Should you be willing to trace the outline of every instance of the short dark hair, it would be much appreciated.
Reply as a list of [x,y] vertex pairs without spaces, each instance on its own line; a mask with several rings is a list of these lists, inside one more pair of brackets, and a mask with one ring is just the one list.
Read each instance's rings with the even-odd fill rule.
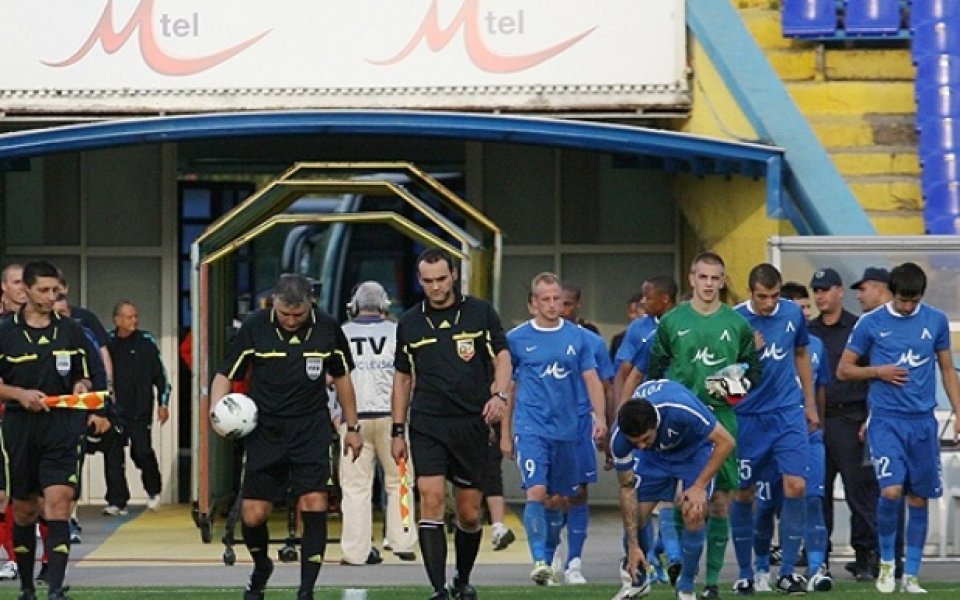
[[675,304],[677,299],[678,290],[678,286],[673,277],[666,275],[659,275],[645,280],[644,283],[649,283],[660,292],[668,295],[672,303]]
[[690,272],[692,273],[698,263],[713,264],[718,265],[725,270],[725,262],[719,254],[709,251],[698,253],[691,263]]
[[618,425],[621,431],[626,435],[632,437],[640,436],[657,427],[658,425],[658,415],[656,410],[650,402],[643,398],[633,398],[624,403],[619,410],[618,415]]
[[442,261],[446,262],[451,273],[452,273],[456,267],[452,255],[445,249],[438,247],[425,249],[418,257],[416,263],[417,267],[421,263],[433,264]]
[[578,302],[581,298],[582,294],[582,290],[580,286],[570,281],[561,281],[561,288],[563,292],[567,292],[572,294]]
[[40,260],[28,262],[24,267],[22,279],[25,285],[29,287],[36,283],[36,280],[41,277],[48,277],[60,280],[60,273],[56,266],[46,261]]
[[293,273],[281,275],[272,293],[274,299],[290,306],[297,306],[312,303],[313,297],[313,290],[312,285],[308,279],[302,275]]
[[752,268],[748,276],[748,285],[751,292],[759,285],[765,288],[770,289],[776,288],[782,284],[782,278],[778,269],[773,265],[769,263],[760,263]]
[[113,317],[117,317],[124,306],[130,306],[137,307],[133,301],[125,299],[119,299],[115,304],[113,308],[112,315]]
[[809,293],[807,288],[798,282],[790,281],[783,284],[781,288],[781,296],[789,300],[794,301],[800,299],[809,299]]
[[890,273],[889,284],[889,288],[892,294],[904,298],[920,297],[924,295],[927,283],[927,278],[925,272],[916,264],[912,262],[907,262],[893,268]]
[[633,304],[640,303],[643,299],[643,292],[635,292],[628,297],[627,303],[628,305]]

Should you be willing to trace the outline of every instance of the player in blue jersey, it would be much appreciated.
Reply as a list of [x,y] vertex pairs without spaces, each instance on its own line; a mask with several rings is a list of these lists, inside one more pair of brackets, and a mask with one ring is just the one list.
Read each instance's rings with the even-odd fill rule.
[[[660,318],[675,306],[678,289],[676,281],[671,276],[656,276],[644,281],[642,288],[645,316],[631,323],[615,358],[618,368],[614,383],[614,397],[618,407],[630,399],[637,387],[644,379],[657,325]],[[649,548],[651,558],[658,554],[662,559],[654,563],[658,581],[667,581],[666,572],[671,572],[674,584],[679,573],[681,558],[681,551],[672,502],[663,502],[657,511],[660,534],[656,544]],[[654,538],[654,523],[648,520],[644,535]],[[615,415],[615,409],[610,408],[608,415]]]
[[580,472],[576,467],[579,420],[577,408],[581,385],[586,385],[594,415],[593,438],[600,441],[606,434],[606,425],[603,387],[597,375],[596,360],[583,328],[561,318],[562,297],[559,279],[553,273],[541,273],[532,280],[530,291],[530,305],[534,318],[510,331],[507,337],[514,368],[514,392],[509,399],[502,427],[501,448],[505,455],[516,457],[527,499],[523,520],[534,565],[530,577],[539,585],[555,583],[555,575],[547,559],[547,522],[544,502],[551,494],[567,498],[577,494]]
[[[628,567],[634,579],[632,587],[625,585],[616,598],[633,598],[643,595],[644,550],[639,544],[638,533],[658,502],[680,502],[684,526],[681,536],[682,566],[677,586],[678,598],[682,600],[695,600],[694,582],[705,539],[704,523],[708,498],[712,492],[714,475],[735,447],[733,438],[699,399],[681,384],[667,380],[653,380],[642,384],[636,391],[633,398],[621,406],[611,439],[611,446],[620,485],[620,502],[628,548]],[[678,482],[682,488],[676,499]]]
[[[808,438],[809,450],[806,475],[806,525],[804,531],[804,543],[807,554],[807,591],[829,591],[832,587],[832,578],[825,562],[827,535],[822,505],[825,494],[825,452],[822,428],[810,432]],[[769,580],[770,554],[770,545],[773,534],[774,517],[782,505],[782,481],[773,466],[769,465],[768,474],[759,476],[756,511],[754,517],[754,545],[756,572],[754,578],[756,591],[772,591]],[[826,386],[832,378],[822,341],[811,333],[808,347],[813,375],[816,402],[819,415],[823,414]],[[811,312],[811,301],[807,289],[801,284],[794,282],[785,282],[781,289],[781,296],[795,303],[801,308],[804,318],[808,320]]]
[[[577,410],[579,419],[577,452],[579,475],[578,479],[579,485],[576,495],[569,499],[566,513],[554,502],[547,502],[548,535],[547,540],[547,556],[557,577],[562,573],[565,583],[576,585],[586,584],[588,580],[583,576],[581,556],[586,539],[589,522],[588,484],[597,482],[597,448],[593,436],[593,412],[588,392],[585,385],[581,385]],[[613,411],[611,386],[614,375],[614,368],[603,338],[589,329],[583,328],[588,345],[596,360],[597,372],[603,386],[606,415]],[[579,323],[578,310],[580,303],[580,287],[564,281],[561,285],[563,306],[560,315],[569,322],[575,324]],[[567,528],[567,554],[565,562],[557,550],[560,540],[560,533],[565,524]]]
[[[895,267],[890,274],[889,287],[894,299],[861,317],[855,326],[838,365],[837,377],[842,380],[869,380],[868,402],[870,410],[867,435],[880,492],[877,511],[877,528],[881,562],[876,587],[882,594],[895,591],[895,540],[898,506],[901,497],[906,494],[907,514],[905,560],[901,591],[909,593],[923,593],[918,578],[928,525],[928,499],[942,496],[938,433],[936,420],[935,367],[939,364],[943,386],[955,412],[960,412],[960,385],[952,360],[948,319],[942,311],[921,302],[927,283],[926,275],[918,265],[908,262]],[[865,367],[856,364],[860,356],[869,358]],[[956,423],[955,439],[960,440],[960,424]]]
[[735,308],[746,319],[754,330],[764,375],[759,385],[751,389],[734,408],[738,422],[739,487],[730,511],[730,526],[739,568],[739,578],[734,587],[738,594],[751,594],[754,590],[752,559],[753,541],[753,506],[756,484],[773,464],[781,477],[784,496],[780,522],[780,539],[784,549],[777,589],[790,594],[806,592],[806,581],[794,569],[804,531],[806,515],[806,477],[808,450],[808,432],[818,428],[819,418],[814,397],[811,364],[807,347],[809,343],[804,316],[799,306],[780,297],[782,281],[779,271],[772,264],[762,263],[752,269],[748,277],[750,299]]
[[[671,276],[657,276],[644,281],[642,287],[644,315],[631,322],[617,351],[614,361],[617,371],[613,385],[614,398],[618,405],[631,398],[636,387],[642,380],[653,339],[652,337],[660,318],[676,305],[678,286]],[[612,412],[608,416],[613,417]]]

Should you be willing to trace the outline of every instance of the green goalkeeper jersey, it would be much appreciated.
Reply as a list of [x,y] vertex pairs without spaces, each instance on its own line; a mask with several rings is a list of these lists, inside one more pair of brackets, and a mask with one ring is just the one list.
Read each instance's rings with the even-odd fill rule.
[[689,302],[684,302],[662,317],[658,325],[646,375],[648,379],[666,378],[683,384],[693,391],[705,404],[727,406],[725,399],[710,396],[705,389],[705,379],[727,365],[746,362],[748,368],[746,376],[754,387],[759,382],[761,366],[756,351],[753,331],[746,319],[724,303],[712,314],[704,315],[694,310]]

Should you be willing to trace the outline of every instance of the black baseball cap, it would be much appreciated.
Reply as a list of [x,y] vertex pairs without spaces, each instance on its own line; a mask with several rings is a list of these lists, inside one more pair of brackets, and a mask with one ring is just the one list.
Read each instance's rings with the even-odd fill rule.
[[835,286],[839,286],[842,287],[842,281],[840,276],[836,270],[828,267],[816,271],[811,280],[810,287],[815,290],[822,289],[828,289]]
[[878,267],[867,267],[864,271],[860,279],[851,285],[850,287],[855,290],[860,288],[861,284],[867,281],[875,281],[883,283],[889,283],[889,273],[887,269]]

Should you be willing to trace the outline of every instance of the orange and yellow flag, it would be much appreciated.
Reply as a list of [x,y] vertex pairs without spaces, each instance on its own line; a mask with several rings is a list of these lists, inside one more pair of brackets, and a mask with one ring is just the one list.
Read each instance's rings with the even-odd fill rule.
[[51,395],[44,397],[44,403],[51,408],[62,408],[80,410],[99,410],[105,406],[106,399],[109,395],[109,391],[95,391],[82,394]]
[[400,480],[399,485],[399,510],[404,533],[410,530],[412,518],[410,497],[412,484],[406,460],[402,458],[398,460],[398,467]]

